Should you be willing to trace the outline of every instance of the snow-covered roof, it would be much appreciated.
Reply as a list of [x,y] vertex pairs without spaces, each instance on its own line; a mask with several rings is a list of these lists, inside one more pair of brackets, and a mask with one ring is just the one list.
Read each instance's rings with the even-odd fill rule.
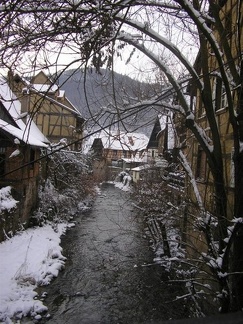
[[29,132],[27,128],[24,130],[18,128],[0,119],[0,129],[2,129],[10,134],[16,138],[23,141],[28,144],[34,146],[43,147],[47,147],[47,144],[44,144],[40,139],[36,138],[33,137]]
[[13,136],[24,142],[33,146],[43,147],[47,147],[46,143],[50,143],[45,136],[41,132],[28,114],[26,117],[26,123],[22,120],[21,109],[21,103],[13,93],[9,87],[5,79],[0,79],[0,100],[2,104],[6,110],[15,122],[16,126],[13,125],[3,120],[0,120],[0,128],[4,130]]
[[137,156],[130,158],[122,158],[118,161],[123,161],[127,163],[135,163],[133,162],[139,163],[143,163],[144,161],[144,157],[141,158]]
[[147,136],[145,134],[139,133],[129,133],[118,131],[114,130],[116,131],[102,131],[98,137],[102,140],[103,147],[106,149],[116,150],[135,151],[140,151],[146,149],[149,140]]
[[51,85],[47,84],[32,84],[32,86],[36,91],[44,93],[54,93],[58,90],[58,86],[55,84]]

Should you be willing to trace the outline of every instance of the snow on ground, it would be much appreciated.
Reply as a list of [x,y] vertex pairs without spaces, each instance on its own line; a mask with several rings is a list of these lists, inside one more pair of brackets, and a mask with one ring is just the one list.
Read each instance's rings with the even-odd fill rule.
[[132,188],[128,185],[130,184],[124,184],[121,182],[114,182],[115,187],[116,187],[124,191],[130,191],[131,189]]
[[19,319],[29,314],[37,319],[41,318],[40,312],[47,311],[47,307],[43,304],[41,300],[37,299],[37,293],[33,290],[39,285],[45,285],[49,284],[53,277],[57,276],[59,271],[64,267],[65,258],[62,254],[62,249],[60,245],[60,236],[65,233],[67,226],[72,226],[72,224],[64,224],[59,224],[54,227],[50,225],[46,225],[42,227],[32,228],[19,233],[10,239],[0,243],[0,323],[12,323],[11,318]]
[[[62,255],[61,240],[61,235],[65,233],[68,227],[74,226],[74,224],[61,223],[54,225],[48,224],[41,227],[31,228],[17,234],[4,242],[0,243],[0,323],[4,323],[8,324],[13,323],[12,320],[18,320],[25,316],[30,315],[37,320],[42,318],[41,313],[49,311],[35,290],[39,285],[48,285],[53,278],[57,276],[59,272],[64,266],[66,258]],[[3,209],[10,209],[14,207],[17,202],[10,198],[10,187],[0,194]],[[130,179],[124,178],[122,183],[113,182],[117,187],[125,191],[129,190],[129,185]],[[85,210],[82,202],[78,209]],[[3,206],[7,200],[8,204]],[[97,189],[97,194],[101,193]]]

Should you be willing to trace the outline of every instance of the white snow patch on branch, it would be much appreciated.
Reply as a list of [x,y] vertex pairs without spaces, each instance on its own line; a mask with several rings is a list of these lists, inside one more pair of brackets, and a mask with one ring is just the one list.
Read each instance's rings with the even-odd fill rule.
[[21,154],[20,150],[19,149],[15,149],[17,150],[13,151],[9,157],[10,158],[16,157],[17,156]]

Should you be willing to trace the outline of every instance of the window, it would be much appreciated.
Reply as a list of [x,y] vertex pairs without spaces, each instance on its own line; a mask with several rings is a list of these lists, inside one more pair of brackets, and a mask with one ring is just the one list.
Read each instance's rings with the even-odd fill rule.
[[223,85],[222,89],[221,100],[221,108],[226,108],[228,104],[227,99],[225,88]]
[[213,95],[214,99],[214,103],[215,111],[217,111],[223,108],[226,108],[227,106],[227,98],[224,85],[223,86],[222,79],[220,78],[216,78],[215,88],[214,91]]
[[205,180],[206,174],[206,155],[202,148],[200,146],[198,149],[197,158],[196,171],[196,175],[195,173],[196,180],[203,181]]

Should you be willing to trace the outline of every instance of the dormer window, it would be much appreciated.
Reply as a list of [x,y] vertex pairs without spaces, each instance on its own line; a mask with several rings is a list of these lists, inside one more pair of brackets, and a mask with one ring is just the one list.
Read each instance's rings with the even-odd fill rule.
[[27,88],[23,88],[22,91],[23,96],[24,95],[28,95],[29,93],[29,89]]

